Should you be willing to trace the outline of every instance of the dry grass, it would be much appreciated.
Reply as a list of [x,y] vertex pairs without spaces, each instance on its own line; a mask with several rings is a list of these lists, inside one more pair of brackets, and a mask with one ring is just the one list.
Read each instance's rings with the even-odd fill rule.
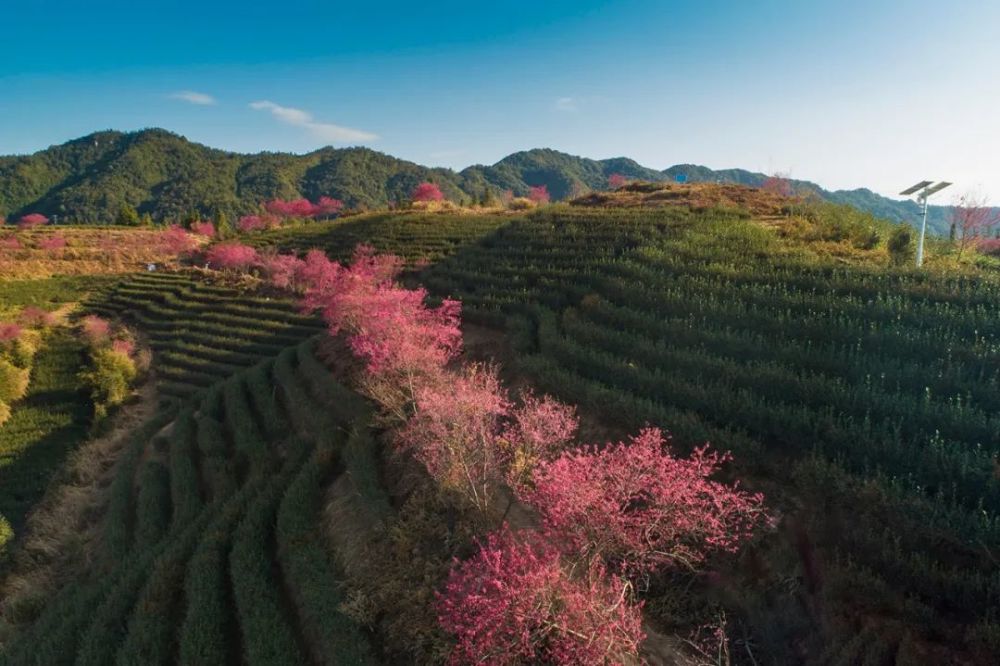
[[570,201],[571,205],[593,207],[642,207],[646,208],[669,207],[680,207],[702,210],[716,208],[743,210],[756,217],[771,217],[781,215],[784,207],[799,200],[758,189],[740,185],[704,183],[688,184],[662,183],[633,183],[614,191],[606,192],[594,192]]
[[[0,278],[42,278],[57,275],[78,275],[133,272],[144,268],[147,263],[174,265],[178,255],[166,252],[156,241],[161,230],[142,228],[97,227],[93,228],[69,227],[43,227],[29,230],[17,231],[0,229],[0,241],[16,237],[22,246],[16,250],[0,245]],[[40,242],[59,235],[66,240],[66,247],[46,250],[39,246]]]

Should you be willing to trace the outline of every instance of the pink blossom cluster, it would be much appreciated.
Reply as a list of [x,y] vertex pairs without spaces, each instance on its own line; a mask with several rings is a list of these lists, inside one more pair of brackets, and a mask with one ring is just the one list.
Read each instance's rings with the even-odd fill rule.
[[544,204],[550,202],[550,195],[548,191],[547,185],[532,186],[529,189],[528,199],[538,204]]
[[612,173],[608,178],[608,186],[612,189],[617,189],[627,184],[628,180],[623,174],[619,173]]
[[32,214],[27,214],[21,217],[18,223],[18,227],[21,229],[30,229],[47,224],[50,220],[45,216],[38,213],[30,213]]
[[206,261],[211,268],[226,270],[245,270],[255,265],[258,261],[257,251],[252,247],[236,242],[223,242],[211,246],[205,254]]
[[444,196],[438,185],[428,182],[423,182],[416,186],[411,195],[411,199],[415,202],[421,202],[440,201],[444,199]]
[[18,237],[14,236],[8,236],[0,239],[0,249],[13,250],[18,250],[24,248]]
[[80,328],[83,335],[88,342],[93,346],[99,346],[110,339],[111,331],[111,324],[107,320],[95,315],[88,315],[83,317],[80,323]]
[[328,216],[338,213],[343,207],[343,201],[325,196],[321,196],[315,204],[304,198],[289,201],[273,200],[264,204],[265,210],[273,215],[284,217],[302,217],[307,218]]
[[249,215],[241,217],[238,221],[236,226],[239,231],[245,233],[270,229],[275,228],[280,225],[280,220],[276,215],[267,214],[265,215]]
[[445,630],[456,637],[457,644],[450,661],[454,664],[476,664],[502,665],[516,663],[574,664],[600,664],[623,663],[628,656],[635,655],[643,638],[641,604],[627,603],[631,588],[627,581],[606,571],[600,561],[592,561],[576,575],[569,575],[557,549],[529,532],[515,535],[505,529],[488,537],[473,557],[455,566],[438,601],[439,622]]
[[165,230],[159,232],[156,243],[162,251],[171,254],[181,254],[189,251],[198,246],[198,241],[189,233],[178,225],[172,225]]
[[23,331],[21,326],[12,322],[0,322],[0,343],[10,342],[18,339]]
[[25,326],[32,327],[46,327],[54,325],[56,321],[55,315],[52,313],[36,306],[27,306],[21,312],[18,318],[19,323]]
[[216,234],[216,230],[215,225],[210,221],[204,220],[202,221],[195,221],[190,224],[190,231],[194,234],[210,238],[214,238]]

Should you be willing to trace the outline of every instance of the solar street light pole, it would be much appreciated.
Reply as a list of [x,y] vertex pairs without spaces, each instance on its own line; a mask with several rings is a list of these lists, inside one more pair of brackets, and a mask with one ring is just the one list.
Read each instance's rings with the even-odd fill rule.
[[923,263],[924,249],[928,210],[928,200],[930,196],[938,192],[951,185],[950,182],[942,181],[932,185],[932,181],[924,181],[920,182],[901,192],[900,194],[909,196],[920,190],[917,199],[922,203],[922,221],[916,255],[916,267],[921,267]]
[[928,199],[925,193],[922,193],[921,198],[923,206],[921,230],[920,231],[919,241],[916,253],[916,267],[918,268],[922,267],[923,261],[924,248],[928,210]]

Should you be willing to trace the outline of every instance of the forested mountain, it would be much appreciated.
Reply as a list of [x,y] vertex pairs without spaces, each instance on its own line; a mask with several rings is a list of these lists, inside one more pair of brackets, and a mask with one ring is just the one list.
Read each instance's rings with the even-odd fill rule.
[[[544,148],[515,153],[490,166],[474,165],[460,171],[426,167],[365,148],[324,148],[302,155],[283,153],[240,154],[206,147],[159,128],[127,133],[106,130],[28,155],[0,157],[0,215],[13,219],[30,212],[39,212],[63,222],[111,222],[125,203],[160,220],[179,218],[194,211],[208,216],[222,211],[231,217],[256,210],[261,200],[327,196],[343,199],[349,207],[376,207],[407,198],[416,184],[428,180],[438,183],[447,197],[457,201],[480,199],[488,189],[495,194],[508,189],[521,196],[532,186],[545,184],[554,199],[565,199],[592,189],[606,189],[608,176],[617,172],[628,178],[658,181],[683,178],[690,182],[713,181],[759,186],[767,175],[739,169],[713,170],[698,165],[677,165],[660,172],[625,158],[591,160]],[[809,181],[793,181],[797,192],[815,194],[830,201],[849,204],[894,221],[916,222],[920,214],[915,202],[890,200],[866,189],[828,191]],[[931,229],[946,234],[950,208],[933,205],[930,216]]]

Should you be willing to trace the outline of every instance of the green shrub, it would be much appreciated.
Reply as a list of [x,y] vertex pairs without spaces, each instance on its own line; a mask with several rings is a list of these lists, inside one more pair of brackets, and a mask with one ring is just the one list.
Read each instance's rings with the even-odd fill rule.
[[137,369],[134,362],[127,354],[107,348],[102,348],[91,351],[92,367],[81,373],[80,379],[88,388],[95,407],[95,416],[99,419],[106,415],[109,408],[123,403],[129,395],[131,383],[137,376]]
[[23,398],[27,391],[30,373],[29,369],[19,367],[10,361],[4,358],[0,358],[0,401],[9,403]]
[[894,264],[900,265],[911,261],[914,257],[915,249],[912,238],[913,232],[909,226],[904,224],[899,224],[892,232],[889,237],[887,244],[887,248],[890,258]]

